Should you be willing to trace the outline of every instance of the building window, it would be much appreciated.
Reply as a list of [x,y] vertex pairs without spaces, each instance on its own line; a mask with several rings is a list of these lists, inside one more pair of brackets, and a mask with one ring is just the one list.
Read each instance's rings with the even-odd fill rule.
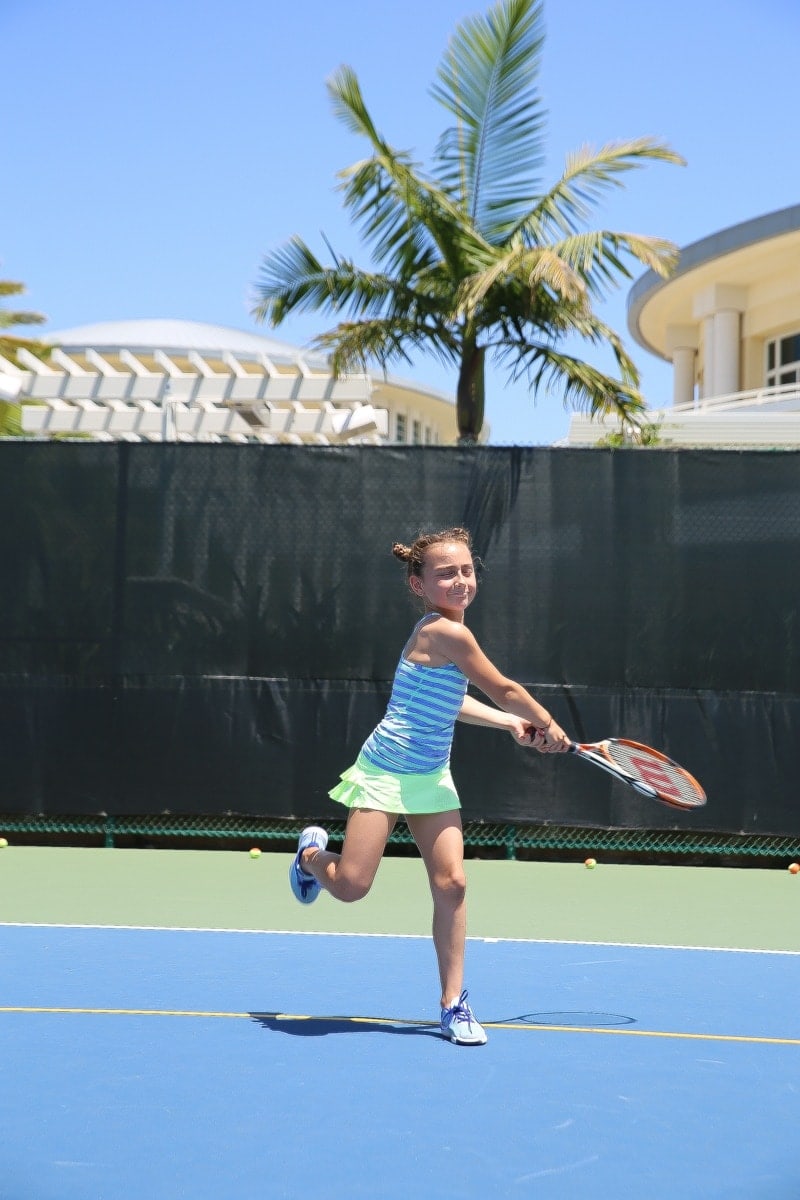
[[420,421],[414,420],[412,423],[412,438],[413,444],[418,445],[422,444],[422,425]]
[[405,414],[397,413],[395,417],[395,440],[399,443],[405,443],[407,439],[407,420]]
[[774,387],[793,384],[800,384],[800,332],[774,339],[767,343],[767,360],[766,383],[767,387]]

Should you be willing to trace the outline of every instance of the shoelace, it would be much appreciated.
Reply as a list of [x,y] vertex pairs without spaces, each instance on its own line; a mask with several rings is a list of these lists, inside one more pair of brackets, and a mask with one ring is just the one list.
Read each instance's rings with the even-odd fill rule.
[[[305,898],[309,890],[316,882],[315,877],[310,873],[305,871],[300,865],[299,855],[295,863],[295,872],[301,891],[301,895]],[[309,847],[303,847],[304,850]],[[312,845],[317,845],[313,842]]]
[[446,1010],[446,1020],[448,1025],[457,1019],[466,1020],[470,1029],[474,1018],[467,1000],[468,994],[464,989],[459,998],[457,1004]]

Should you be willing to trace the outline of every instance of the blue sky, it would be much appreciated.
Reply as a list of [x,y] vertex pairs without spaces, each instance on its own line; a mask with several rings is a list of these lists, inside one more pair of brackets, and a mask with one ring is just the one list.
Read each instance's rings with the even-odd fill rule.
[[[192,319],[253,330],[302,346],[329,323],[320,314],[289,320],[275,332],[255,324],[249,314],[261,256],[297,232],[322,252],[322,232],[337,250],[367,261],[336,193],[336,172],[360,157],[364,148],[331,114],[324,81],[342,62],[354,67],[376,123],[390,142],[427,160],[448,115],[428,95],[438,62],[455,24],[489,6],[467,0],[308,0],[292,4],[246,0],[114,0],[0,0],[5,125],[0,166],[0,276],[26,282],[25,306],[48,314],[44,333],[101,320],[153,317]],[[798,203],[799,179],[794,141],[796,55],[800,37],[798,0],[673,0],[668,6],[633,0],[545,0],[546,41],[540,91],[549,115],[543,184],[556,180],[568,151],[647,134],[667,141],[689,161],[685,169],[656,163],[628,176],[625,189],[610,195],[597,210],[593,226],[656,234],[685,245],[740,221]],[[494,444],[546,444],[565,434],[569,419],[559,395],[532,398],[522,383],[510,387],[501,371],[489,371],[487,410]],[[626,286],[601,305],[599,312],[624,338],[642,374],[644,395],[654,408],[671,400],[671,368],[639,348],[627,332]],[[399,363],[392,372],[451,393],[456,381],[435,359],[420,357],[411,367]],[[585,352],[592,362],[611,366],[603,352]]]

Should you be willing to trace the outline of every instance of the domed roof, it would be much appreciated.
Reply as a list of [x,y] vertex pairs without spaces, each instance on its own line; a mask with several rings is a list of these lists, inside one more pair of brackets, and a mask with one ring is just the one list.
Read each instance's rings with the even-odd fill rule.
[[266,354],[270,359],[295,363],[300,359],[314,365],[325,365],[325,358],[317,354],[308,355],[293,345],[230,327],[179,319],[136,319],[132,320],[100,322],[48,333],[47,340],[58,344],[64,351],[92,349],[113,351],[123,349],[146,351],[161,350],[168,354],[184,354],[189,351],[218,355],[226,351],[243,358],[255,358]]

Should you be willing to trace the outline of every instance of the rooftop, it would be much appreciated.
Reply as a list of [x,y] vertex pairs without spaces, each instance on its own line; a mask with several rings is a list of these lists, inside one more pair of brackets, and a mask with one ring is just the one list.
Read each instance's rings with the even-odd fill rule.
[[262,354],[277,362],[296,363],[301,359],[309,365],[321,370],[327,366],[324,356],[305,353],[291,344],[234,328],[189,320],[167,319],[133,319],[101,322],[48,333],[44,339],[59,345],[65,352],[92,349],[113,352],[123,349],[149,351],[157,348],[167,354],[184,354],[189,350],[217,356],[227,352],[252,361]]

